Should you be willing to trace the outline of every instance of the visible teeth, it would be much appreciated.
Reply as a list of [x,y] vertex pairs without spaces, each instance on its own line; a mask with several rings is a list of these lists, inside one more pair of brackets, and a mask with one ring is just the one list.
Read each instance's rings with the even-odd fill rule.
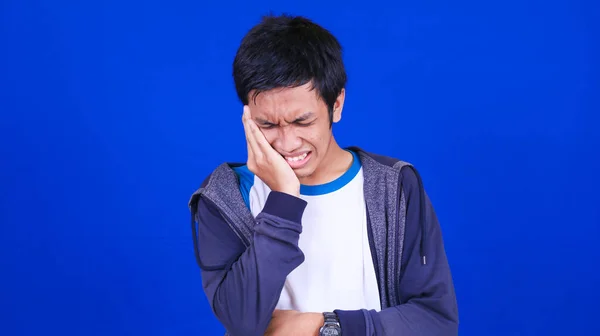
[[299,156],[293,157],[286,157],[286,160],[291,161],[298,161],[302,160],[306,157],[308,153],[305,153]]

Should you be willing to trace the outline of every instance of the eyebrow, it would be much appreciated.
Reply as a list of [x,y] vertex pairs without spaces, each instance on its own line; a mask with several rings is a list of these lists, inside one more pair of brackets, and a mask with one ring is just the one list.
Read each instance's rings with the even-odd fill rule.
[[[309,119],[315,114],[312,112],[306,112],[298,117],[290,123],[295,123],[305,121],[308,119]],[[262,124],[268,125],[275,124],[265,119],[258,117],[256,117],[255,120],[257,123]]]
[[312,112],[306,112],[295,119],[292,123],[301,122],[306,120],[312,117],[315,114]]

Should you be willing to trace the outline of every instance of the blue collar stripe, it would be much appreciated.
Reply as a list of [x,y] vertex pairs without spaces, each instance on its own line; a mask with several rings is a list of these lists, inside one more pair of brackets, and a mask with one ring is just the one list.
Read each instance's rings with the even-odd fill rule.
[[360,170],[361,166],[360,160],[358,156],[354,151],[350,151],[353,156],[353,161],[350,168],[341,176],[333,181],[324,184],[318,185],[300,185],[300,194],[308,196],[315,196],[327,194],[338,190],[342,188],[355,178]]

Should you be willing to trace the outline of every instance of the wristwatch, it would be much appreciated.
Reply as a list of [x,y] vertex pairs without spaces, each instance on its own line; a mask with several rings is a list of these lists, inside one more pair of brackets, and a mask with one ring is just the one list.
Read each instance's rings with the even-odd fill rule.
[[330,312],[323,313],[324,317],[324,325],[320,329],[319,336],[341,336],[341,328],[337,314]]

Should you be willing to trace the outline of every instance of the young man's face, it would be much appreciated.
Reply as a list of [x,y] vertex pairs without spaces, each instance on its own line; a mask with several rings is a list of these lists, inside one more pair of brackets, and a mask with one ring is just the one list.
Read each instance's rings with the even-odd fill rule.
[[[301,183],[305,183],[318,170],[328,155],[333,139],[327,105],[318,95],[316,90],[311,90],[311,83],[299,87],[276,89],[260,93],[255,100],[250,99],[249,105],[252,118],[261,130],[267,140],[276,151],[283,156],[295,172]],[[333,122],[338,122],[341,118],[341,114],[344,98],[343,90],[334,106]]]

